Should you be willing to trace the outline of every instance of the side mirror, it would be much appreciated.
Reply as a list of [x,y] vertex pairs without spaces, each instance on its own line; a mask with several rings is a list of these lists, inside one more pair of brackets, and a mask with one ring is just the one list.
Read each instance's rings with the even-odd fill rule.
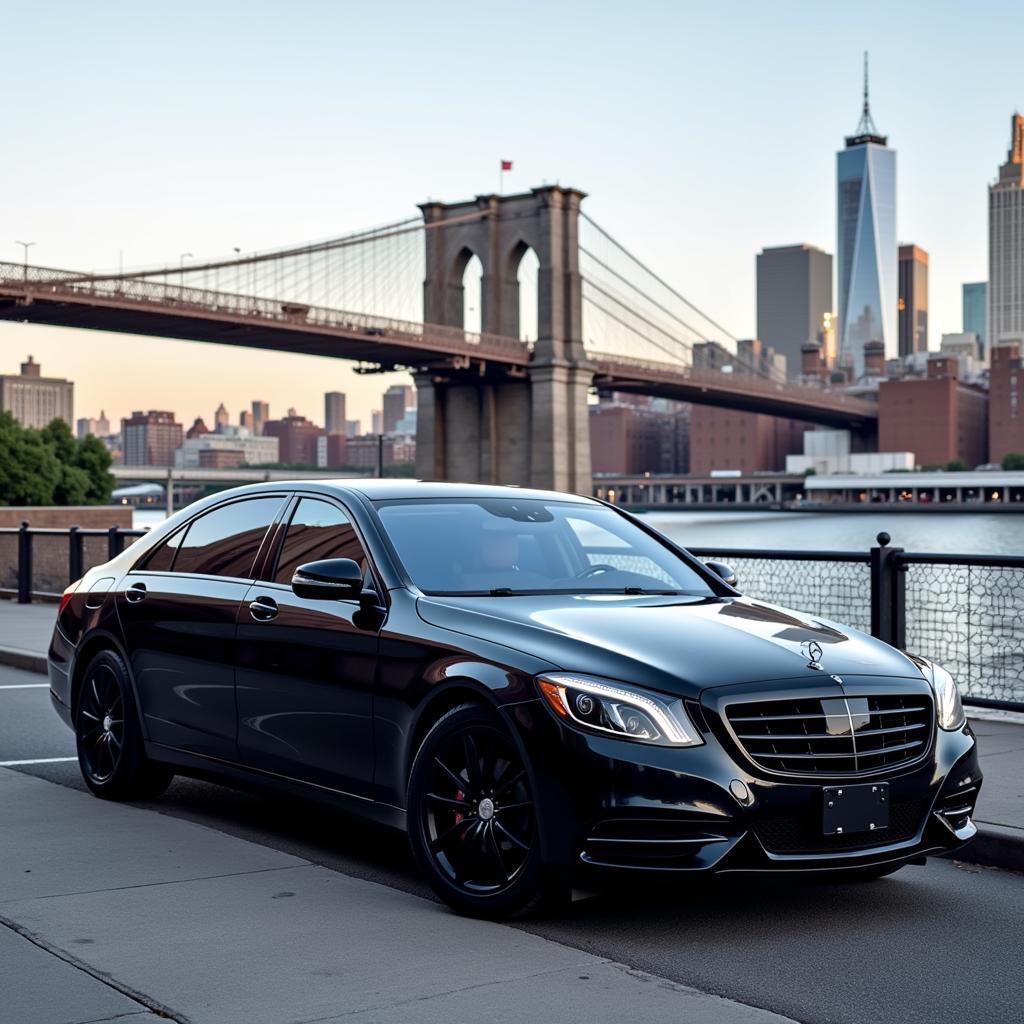
[[732,587],[736,587],[738,582],[735,571],[727,564],[715,561],[706,561],[706,566],[723,580],[727,584]]
[[291,585],[293,592],[301,598],[329,600],[351,599],[359,596],[363,587],[363,574],[358,563],[352,559],[339,558],[315,561],[303,564],[297,568],[292,578]]

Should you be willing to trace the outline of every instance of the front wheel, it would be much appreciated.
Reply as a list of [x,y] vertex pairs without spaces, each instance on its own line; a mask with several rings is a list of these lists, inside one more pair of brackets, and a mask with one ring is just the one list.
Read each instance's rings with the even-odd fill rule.
[[429,729],[413,761],[408,790],[408,826],[413,855],[435,892],[458,912],[498,920],[526,911],[549,894],[544,881],[539,846],[536,810],[527,768],[514,741],[495,714],[477,705],[465,704],[448,711]]
[[150,761],[145,754],[137,710],[126,666],[119,654],[112,650],[100,651],[89,663],[76,696],[74,718],[77,752],[81,772],[88,787],[96,796],[113,800],[145,799],[158,797],[172,781],[174,775],[168,768]]

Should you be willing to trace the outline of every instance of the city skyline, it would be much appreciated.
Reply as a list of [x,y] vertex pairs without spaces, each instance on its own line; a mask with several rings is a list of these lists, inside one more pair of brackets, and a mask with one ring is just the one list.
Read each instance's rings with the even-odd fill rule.
[[[192,31],[200,8],[187,2],[147,60],[123,56],[132,30],[113,4],[86,15],[67,4],[59,26],[45,11],[14,14],[27,44],[12,56],[12,73],[32,80],[33,109],[14,112],[11,149],[33,157],[10,165],[0,213],[12,236],[37,242],[31,256],[42,263],[86,268],[172,259],[176,253],[219,254],[323,237],[402,216],[429,195],[454,200],[495,189],[498,157],[515,157],[507,191],[557,179],[589,190],[586,208],[647,254],[654,266],[740,336],[755,335],[755,256],[762,248],[805,242],[836,253],[833,154],[856,115],[862,48],[872,49],[872,105],[900,154],[900,241],[915,240],[931,253],[930,343],[960,327],[960,285],[987,278],[985,190],[1005,146],[1005,115],[1022,102],[1015,75],[1011,6],[997,31],[961,14],[954,4],[913,5],[897,11],[869,3],[855,14],[796,4],[781,13],[742,4],[735,19],[659,4],[642,5],[643,63],[628,47],[637,30],[630,15],[596,11],[572,20],[573,37],[593,59],[568,65],[558,30],[570,13],[554,11],[550,34],[537,38],[529,13],[506,27],[508,45],[496,54],[481,48],[464,20],[454,16],[444,38],[464,58],[421,90],[425,56],[417,33],[434,22],[423,12],[403,7],[403,33],[396,35],[371,13],[306,4],[295,15],[296,27],[320,27],[303,58],[279,50],[272,32],[253,27],[238,41],[225,31],[234,5],[217,7],[205,42]],[[201,345],[2,325],[6,371],[28,350],[77,383],[77,412],[122,417],[135,405],[175,407],[187,421],[224,401],[234,416],[255,395],[313,412],[328,388],[346,391],[353,415],[368,421],[378,391],[409,378],[358,379],[349,364]],[[352,92],[332,62],[312,59],[342,23],[365,43],[357,62],[402,56],[389,80]],[[934,53],[954,55],[959,46],[983,47],[991,58],[966,80],[949,81]],[[155,95],[167,130],[151,128],[129,94],[120,105],[100,102],[127,84],[139,95]],[[437,141],[434,115],[452,94],[460,96],[462,132],[451,142]],[[535,101],[565,88],[578,101],[570,124]],[[70,79],[95,111],[87,130],[69,114],[65,101]],[[346,151],[374,155],[353,161],[318,130],[324,122],[337,127]],[[952,145],[935,161],[935,110]],[[927,44],[908,54],[899,41],[912,26]],[[192,57],[187,78],[170,74],[180,52]],[[267,134],[265,116],[278,108],[290,113]],[[57,154],[63,145],[76,153],[74,176]],[[86,66],[78,40],[83,33],[95,41]],[[690,49],[686,63],[667,59],[679,44]],[[262,54],[278,74],[255,76]],[[610,80],[606,56],[623,58]],[[829,38],[828,63],[821,61],[820,38]],[[532,116],[494,115],[498,107]],[[395,130],[382,139],[381,119]],[[676,102],[698,94],[698,105]],[[412,144],[421,157],[404,159]]]

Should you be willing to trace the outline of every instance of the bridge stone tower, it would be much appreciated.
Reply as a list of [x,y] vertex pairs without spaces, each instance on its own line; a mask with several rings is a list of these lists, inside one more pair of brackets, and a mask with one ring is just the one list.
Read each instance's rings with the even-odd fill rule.
[[549,185],[511,196],[485,195],[457,204],[428,203],[421,206],[425,222],[426,270],[424,285],[424,322],[462,328],[464,304],[463,274],[474,254],[481,262],[481,331],[513,338],[519,338],[519,288],[517,274],[522,258],[532,247],[539,261],[537,337],[531,362],[524,372],[472,364],[429,369],[418,372],[417,474],[424,479],[513,484],[589,493],[591,478],[587,397],[593,376],[587,365],[582,339],[582,301],[578,254],[578,222],[582,191]]

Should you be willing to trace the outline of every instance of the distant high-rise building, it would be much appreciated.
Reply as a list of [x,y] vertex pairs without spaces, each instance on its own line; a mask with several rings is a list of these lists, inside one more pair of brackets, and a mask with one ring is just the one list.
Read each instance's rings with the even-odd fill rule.
[[1006,162],[1000,168],[998,181],[989,186],[989,259],[987,344],[993,347],[1006,342],[1024,340],[1024,115],[1014,113],[1011,122],[1011,140]]
[[254,435],[260,435],[263,431],[263,424],[270,418],[269,406],[268,402],[258,400],[254,400],[251,405],[252,417],[252,423],[251,428]]
[[174,453],[183,443],[183,426],[175,421],[174,412],[151,410],[147,412],[136,411],[128,418],[122,419],[122,439],[124,464],[128,466],[136,465],[147,466],[174,466]]
[[407,385],[391,385],[384,394],[382,402],[383,426],[381,432],[388,434],[394,433],[397,425],[405,416],[408,409],[416,408],[414,387]]
[[345,420],[345,433],[347,437],[354,437],[361,434],[361,420],[357,419]]
[[898,247],[898,352],[900,357],[928,349],[928,253],[916,245],[909,244]]
[[977,336],[979,343],[979,355],[982,360],[986,360],[988,282],[967,283],[962,286],[962,331],[967,332],[972,332]]
[[266,421],[263,426],[263,436],[279,438],[279,462],[286,464],[317,466],[317,439],[324,434],[322,429],[302,416],[290,415],[280,420]]
[[865,54],[864,100],[862,115],[855,134],[846,138],[845,149],[837,152],[837,260],[839,361],[851,367],[855,380],[864,374],[864,345],[871,341],[882,341],[887,359],[897,356],[897,304],[898,284],[896,218],[896,153],[887,147],[887,138],[878,133],[871,116],[868,97],[867,58]]
[[226,407],[222,401],[214,412],[214,433],[222,433],[226,427],[230,424],[230,416]]
[[832,255],[808,244],[766,248],[756,256],[757,281],[757,332],[759,340],[786,357],[790,376],[800,375],[802,345],[818,340],[825,317],[832,312]]
[[383,414],[381,410],[371,410],[371,433],[375,435],[383,433]]
[[251,434],[255,434],[253,427],[253,415],[251,411],[247,410],[243,410],[239,415],[239,426],[245,429]]
[[41,377],[41,366],[30,355],[25,363],[21,364],[20,375],[0,375],[0,411],[9,411],[22,426],[41,429],[57,418],[63,419],[71,428],[73,421],[73,383],[63,379]]
[[330,392],[325,394],[325,428],[327,435],[346,434],[346,395],[341,392]]
[[102,409],[99,418],[81,418],[76,421],[76,436],[80,439],[90,436],[105,437],[110,435],[110,422]]

